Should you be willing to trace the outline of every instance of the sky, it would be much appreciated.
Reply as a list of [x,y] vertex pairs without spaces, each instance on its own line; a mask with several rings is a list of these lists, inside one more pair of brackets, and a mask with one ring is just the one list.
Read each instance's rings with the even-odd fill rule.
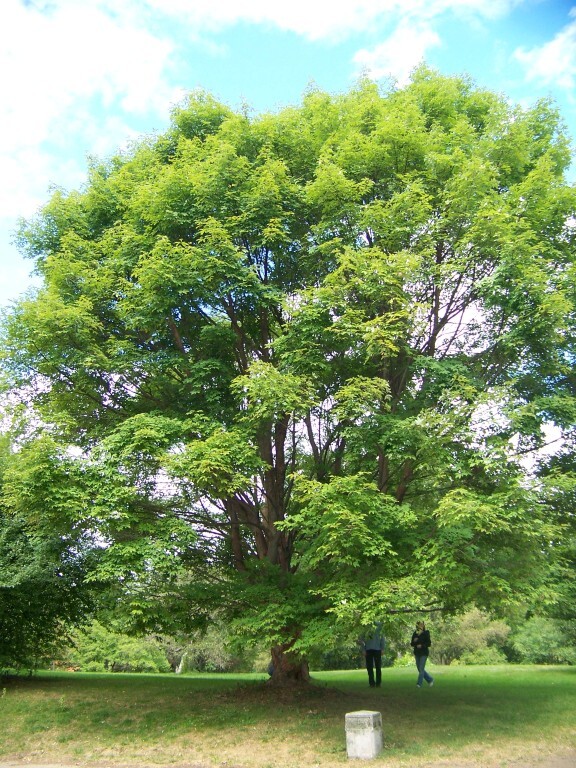
[[[511,102],[528,108],[542,97],[552,97],[576,140],[576,0],[295,0],[0,0],[0,304],[6,308],[36,284],[31,263],[20,255],[13,242],[19,219],[32,217],[56,188],[80,189],[85,181],[88,156],[106,158],[139,137],[167,129],[171,111],[191,90],[204,89],[234,109],[246,105],[256,114],[298,104],[311,83],[331,93],[345,93],[362,74],[382,83],[406,84],[414,67],[423,62],[445,74],[468,74],[478,85],[505,95]],[[569,177],[576,182],[576,162]]]

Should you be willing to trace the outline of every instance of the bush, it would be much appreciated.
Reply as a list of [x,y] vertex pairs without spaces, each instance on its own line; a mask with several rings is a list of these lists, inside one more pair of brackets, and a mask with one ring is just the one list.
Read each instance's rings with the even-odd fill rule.
[[159,642],[153,638],[137,638],[111,631],[96,621],[86,629],[76,632],[74,636],[74,645],[68,652],[66,662],[82,671],[113,672],[145,672],[154,673],[171,671],[170,665]]
[[495,665],[507,663],[507,658],[503,651],[493,646],[486,646],[471,652],[464,652],[460,658],[460,662],[467,665]]
[[536,664],[576,664],[576,649],[574,645],[574,623],[568,623],[544,617],[535,616],[527,620],[525,624],[517,629],[512,638],[512,646],[522,662]]
[[510,627],[503,620],[494,620],[487,614],[477,608],[473,608],[464,614],[456,616],[451,616],[436,624],[433,636],[433,648],[435,659],[442,664],[450,664],[456,660],[462,659],[463,663],[500,663],[491,661],[483,662],[465,661],[465,658],[471,659],[478,658],[498,658],[506,660],[503,648],[511,631]]

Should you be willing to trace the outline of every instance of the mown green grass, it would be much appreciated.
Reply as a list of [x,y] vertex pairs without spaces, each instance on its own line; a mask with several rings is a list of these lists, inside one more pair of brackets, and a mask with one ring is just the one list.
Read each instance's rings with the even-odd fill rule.
[[346,713],[364,708],[382,712],[385,750],[373,764],[391,767],[422,766],[448,760],[456,765],[505,766],[507,760],[526,758],[547,751],[559,754],[576,749],[576,667],[432,667],[436,682],[433,688],[416,689],[413,669],[385,669],[381,689],[369,689],[364,671],[315,673],[313,685],[305,689],[276,690],[267,685],[263,675],[203,675],[191,676],[55,673],[5,679],[0,696],[0,761],[75,762],[117,764],[211,766],[302,768],[309,766],[329,768],[347,763],[344,722]]

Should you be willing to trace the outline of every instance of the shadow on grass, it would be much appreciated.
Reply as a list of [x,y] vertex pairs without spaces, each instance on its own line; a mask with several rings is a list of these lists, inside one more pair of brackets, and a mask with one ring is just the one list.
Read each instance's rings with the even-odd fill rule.
[[436,681],[433,688],[416,689],[413,670],[385,670],[381,689],[369,689],[363,672],[317,673],[309,687],[278,689],[267,685],[263,677],[223,675],[200,676],[47,674],[6,679],[0,709],[0,727],[14,734],[0,754],[17,750],[31,734],[50,733],[51,739],[64,744],[82,743],[88,734],[101,745],[151,745],[192,735],[214,740],[216,733],[232,735],[236,741],[299,739],[305,731],[308,739],[321,745],[324,752],[342,754],[345,713],[361,709],[381,711],[386,747],[390,754],[419,755],[427,751],[438,755],[447,749],[464,750],[468,745],[509,740],[536,740],[540,737],[563,739],[573,728],[576,703],[576,668],[510,667],[433,669]]

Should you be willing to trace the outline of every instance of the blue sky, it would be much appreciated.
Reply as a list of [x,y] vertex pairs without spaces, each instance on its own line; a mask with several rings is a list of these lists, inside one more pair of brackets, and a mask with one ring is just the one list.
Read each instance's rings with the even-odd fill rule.
[[[107,156],[137,136],[167,128],[171,108],[189,91],[201,87],[234,108],[245,103],[257,113],[298,103],[310,82],[331,92],[345,92],[362,72],[378,81],[392,78],[402,86],[413,68],[422,61],[446,74],[469,74],[479,85],[505,94],[511,101],[527,107],[540,97],[552,96],[576,139],[576,0],[346,0],[345,4],[330,0],[48,0],[0,0],[0,62],[2,97],[0,101],[0,306],[9,304],[32,285],[31,263],[21,258],[11,241],[19,217],[29,217],[48,199],[50,187],[78,188],[84,181],[87,155]],[[576,164],[570,178],[576,180]]]

